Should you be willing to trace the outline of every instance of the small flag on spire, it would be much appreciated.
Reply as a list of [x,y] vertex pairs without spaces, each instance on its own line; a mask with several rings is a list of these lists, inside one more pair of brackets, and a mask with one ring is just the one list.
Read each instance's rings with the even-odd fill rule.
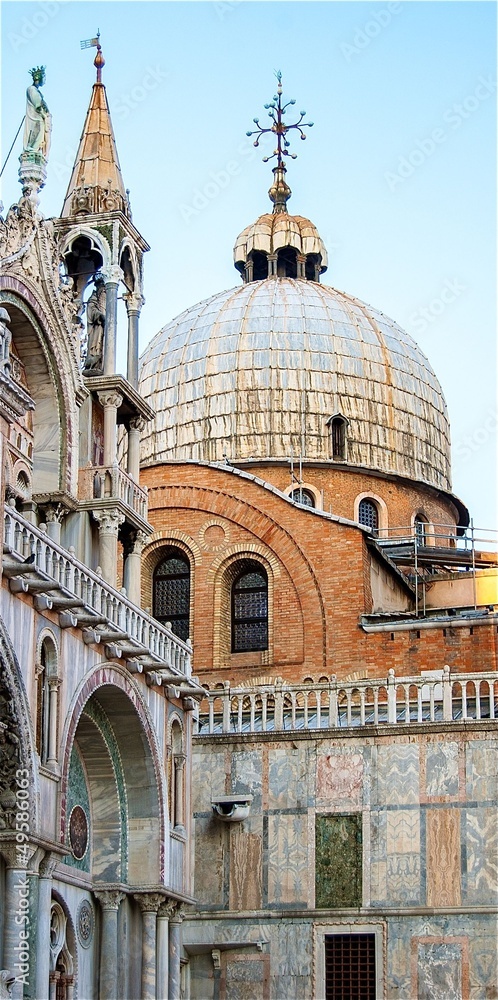
[[80,44],[81,49],[85,49],[91,47],[99,47],[100,31],[96,37],[86,40],[81,41]]

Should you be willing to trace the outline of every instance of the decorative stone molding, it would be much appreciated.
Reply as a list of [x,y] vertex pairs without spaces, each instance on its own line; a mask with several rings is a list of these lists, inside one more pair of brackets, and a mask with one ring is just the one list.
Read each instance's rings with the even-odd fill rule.
[[95,917],[94,910],[89,901],[84,898],[79,905],[76,918],[76,927],[78,939],[82,947],[86,949],[90,947],[93,937],[95,925]]
[[99,525],[99,534],[107,534],[117,537],[120,525],[125,521],[125,515],[115,508],[107,510],[92,510],[92,515]]

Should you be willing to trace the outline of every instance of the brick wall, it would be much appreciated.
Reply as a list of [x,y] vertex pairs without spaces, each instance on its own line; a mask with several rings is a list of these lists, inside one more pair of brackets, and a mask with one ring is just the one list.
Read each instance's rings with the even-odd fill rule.
[[[366,634],[359,625],[360,615],[371,611],[370,556],[362,529],[332,521],[286,501],[260,484],[226,470],[191,463],[166,465],[142,470],[142,482],[149,487],[149,518],[155,529],[143,559],[143,606],[152,607],[152,574],[166,544],[177,544],[188,554],[191,564],[191,635],[194,647],[194,673],[211,686],[221,682],[244,683],[275,676],[298,681],[310,676],[313,680],[335,673],[340,678],[352,676],[385,676],[390,667],[406,675],[428,669],[440,669],[446,664],[458,671],[477,671],[497,669],[497,626],[449,627]],[[267,570],[269,586],[269,649],[263,652],[231,654],[229,636],[229,584],[231,568],[242,558],[258,558]],[[408,503],[407,488],[383,481],[394,497],[399,488],[399,507],[393,510],[401,522],[401,506]],[[350,498],[360,484],[349,488]],[[428,517],[434,513],[424,504]],[[346,481],[346,472],[338,473]]]

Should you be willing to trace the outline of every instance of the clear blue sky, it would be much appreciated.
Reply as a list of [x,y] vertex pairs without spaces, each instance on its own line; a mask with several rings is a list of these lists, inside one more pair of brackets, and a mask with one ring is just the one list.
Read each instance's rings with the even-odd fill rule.
[[[130,187],[134,221],[153,248],[146,258],[145,306],[142,315],[142,347],[165,323],[189,305],[240,281],[232,266],[232,246],[237,233],[267,209],[271,170],[244,135],[275,91],[274,69],[282,69],[285,97],[294,97],[315,124],[306,142],[295,146],[300,158],[288,164],[288,178],[293,194],[289,209],[312,218],[329,248],[330,263],[325,282],[362,298],[394,318],[413,335],[431,361],[446,394],[452,426],[454,491],[467,503],[477,525],[495,526],[496,382],[495,345],[495,234],[496,8],[493,2],[256,2],[71,2],[4,3],[2,33],[4,82],[3,147],[5,156],[23,114],[29,67],[45,63],[48,77],[43,92],[54,119],[48,181],[40,205],[46,217],[59,214],[94,80],[93,50],[81,51],[78,43],[100,29],[106,63],[104,75],[125,184]],[[4,175],[3,199],[7,206],[19,196],[17,173],[20,138]]]

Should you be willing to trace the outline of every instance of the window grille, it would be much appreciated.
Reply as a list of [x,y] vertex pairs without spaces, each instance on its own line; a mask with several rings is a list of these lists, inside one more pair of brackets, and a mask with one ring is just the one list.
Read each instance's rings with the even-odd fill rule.
[[255,651],[268,649],[268,585],[266,571],[258,563],[246,563],[243,569],[236,578],[232,587],[232,652]]
[[167,551],[165,559],[157,567],[154,574],[153,589],[154,617],[162,623],[171,622],[171,627],[174,634],[184,641],[189,637],[190,600],[190,567],[187,559],[181,550],[172,548]]
[[414,521],[415,534],[418,544],[422,545],[426,545],[426,531],[427,525],[421,516],[417,516]]
[[378,509],[376,504],[373,500],[367,499],[361,499],[359,506],[359,513],[358,517],[359,523],[370,528],[370,529],[374,531],[378,529],[379,525]]
[[365,933],[361,934],[337,934],[325,936],[325,958],[326,1000],[376,1000],[375,938],[375,934]]
[[310,507],[315,507],[315,502],[313,494],[308,490],[307,490],[300,487],[293,490],[291,494],[291,498],[296,502],[302,505]]

